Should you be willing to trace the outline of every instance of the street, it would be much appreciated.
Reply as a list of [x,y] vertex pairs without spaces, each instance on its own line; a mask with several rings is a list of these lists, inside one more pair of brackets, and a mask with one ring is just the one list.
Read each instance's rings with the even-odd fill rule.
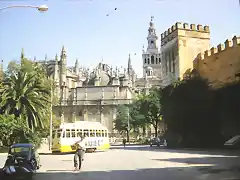
[[[151,148],[148,146],[128,146],[124,149],[122,146],[117,146],[106,152],[89,153],[85,155],[85,159],[82,170],[79,172],[73,172],[73,155],[41,155],[41,161],[42,167],[36,176],[36,180],[42,180],[46,179],[53,180],[64,180],[69,179],[74,180],[78,180],[82,179],[87,180],[130,180],[134,179],[143,180],[177,180],[181,179],[202,180],[240,180],[240,167],[239,163],[240,158],[238,156],[230,155],[227,156],[226,153],[218,153],[199,151],[177,150],[159,149],[155,147]],[[6,155],[0,155],[0,164],[2,167]]]

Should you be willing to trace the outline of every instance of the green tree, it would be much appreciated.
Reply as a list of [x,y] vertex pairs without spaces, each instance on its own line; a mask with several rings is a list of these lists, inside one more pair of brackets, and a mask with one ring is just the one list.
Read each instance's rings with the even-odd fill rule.
[[12,75],[13,74],[15,74],[20,71],[21,67],[17,62],[18,61],[11,61],[8,63],[7,70],[5,72],[5,76],[8,77]]
[[26,60],[22,62],[21,66],[15,66],[15,69],[9,69],[9,71],[5,81],[6,81],[2,95],[1,110],[6,114],[13,114],[17,117],[24,117],[28,126],[32,129],[38,126],[43,127],[43,123],[42,119],[46,116],[46,107],[49,103],[50,97],[50,86],[49,82],[46,77],[43,70],[36,64],[32,63],[31,67],[31,61]]
[[215,95],[215,100],[214,105],[216,108],[216,116],[218,120],[221,125],[221,131],[224,137],[225,142],[226,141],[235,135],[240,133],[240,113],[239,109],[240,105],[240,84],[239,82],[235,82],[230,84],[225,84],[225,86],[220,88],[213,91]]
[[124,132],[128,133],[127,134],[127,141],[129,141],[129,134],[132,129],[136,130],[141,126],[144,119],[143,115],[141,115],[139,111],[140,109],[139,103],[138,105],[137,102],[132,103],[134,104],[124,105],[119,105],[117,109],[117,115],[115,121],[114,119],[115,127],[113,127],[121,133]]
[[140,109],[141,114],[145,117],[145,123],[153,126],[155,130],[155,137],[156,135],[157,137],[159,124],[162,118],[161,117],[162,113],[161,112],[161,101],[162,91],[161,89],[153,88],[152,88],[149,93],[148,95],[144,95],[138,100],[141,102]]
[[42,135],[40,131],[36,132],[33,133],[26,125],[25,120],[18,118],[17,118],[13,115],[0,115],[0,130],[1,128],[0,135],[0,142],[1,140],[4,146],[9,146],[15,143],[32,143],[36,145],[37,146],[39,146],[41,142]]
[[13,115],[11,116],[4,115],[0,115],[0,130],[1,128],[0,135],[0,139],[5,146],[11,144],[10,139],[12,138],[10,138],[13,133],[14,129],[15,129],[15,125],[18,124],[16,121],[15,117]]
[[129,108],[130,112],[130,116],[132,120],[131,123],[132,127],[136,130],[140,130],[138,129],[141,128],[145,127],[146,123],[147,123],[145,118],[143,114],[142,115],[140,111],[141,109],[141,101],[138,99],[136,100],[131,104]]
[[129,131],[131,130],[132,126],[130,126],[131,122],[130,124],[131,119],[129,114],[129,110],[127,106],[125,105],[119,105],[117,109],[117,113],[116,118],[114,121],[115,124],[114,129],[115,129],[121,133],[126,132],[127,134],[127,141],[129,141]]
[[195,77],[188,77],[174,85],[171,85],[163,89],[162,104],[162,112],[169,131],[177,133],[183,137],[184,146],[199,146],[208,146],[213,145],[216,141],[217,135],[220,139],[219,127],[219,123],[215,115],[216,108],[214,106],[214,95],[208,85],[207,81],[197,76]]

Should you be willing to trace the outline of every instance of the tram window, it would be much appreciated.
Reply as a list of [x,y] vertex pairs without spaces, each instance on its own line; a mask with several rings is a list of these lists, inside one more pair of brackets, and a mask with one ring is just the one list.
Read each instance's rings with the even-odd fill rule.
[[[66,133],[65,129],[62,133],[62,137],[65,138],[66,137]],[[61,136],[61,135],[60,134],[60,136]]]
[[57,133],[55,129],[52,133],[52,137],[55,138],[56,138],[57,135],[55,134]]
[[66,137],[69,138],[70,138],[70,129],[67,129],[66,132]]
[[105,137],[105,132],[106,131],[102,130],[102,137]]
[[82,135],[82,133],[78,132],[77,133],[77,137],[81,137]]
[[62,137],[62,134],[64,134],[64,130],[63,132],[60,128],[60,130],[57,130],[56,135],[57,139],[58,138]]
[[83,130],[82,129],[78,129],[77,135],[80,136],[84,135],[83,134]]
[[81,129],[77,129],[77,135],[80,136],[78,135],[82,136],[82,134],[83,134]]
[[95,134],[93,130],[90,130],[90,137],[95,137]]
[[71,129],[71,137],[75,137],[75,129]]
[[84,132],[84,136],[87,137],[89,137],[89,130],[84,129],[86,130],[82,131]]
[[97,137],[101,137],[101,132],[99,131],[97,131],[96,134]]

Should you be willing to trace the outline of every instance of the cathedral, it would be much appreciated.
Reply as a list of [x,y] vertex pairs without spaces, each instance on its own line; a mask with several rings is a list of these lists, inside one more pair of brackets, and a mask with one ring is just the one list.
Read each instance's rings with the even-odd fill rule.
[[157,46],[157,41],[158,39],[154,25],[151,19],[147,37],[148,45],[147,49],[142,51],[143,65],[143,71],[144,77],[138,78],[132,66],[130,54],[128,58],[128,66],[125,68],[120,68],[111,66],[102,62],[101,62],[94,68],[87,68],[80,65],[77,58],[73,67],[67,67],[67,53],[65,47],[63,46],[59,57],[56,55],[54,60],[47,60],[47,58],[43,61],[37,61],[40,63],[44,63],[47,67],[48,72],[54,80],[55,84],[55,94],[59,99],[59,105],[53,107],[53,111],[56,116],[62,123],[66,122],[85,121],[98,121],[108,127],[110,133],[114,133],[114,126],[113,121],[116,117],[117,106],[121,104],[130,104],[134,100],[136,95],[143,92],[148,93],[148,90],[153,86],[161,86],[161,54]]
[[80,65],[78,59],[73,67],[67,67],[67,53],[63,45],[59,58],[57,54],[54,60],[38,61],[45,64],[55,82],[55,93],[59,99],[59,105],[53,107],[54,114],[62,123],[66,122],[85,121],[98,121],[108,127],[110,133],[114,133],[114,120],[116,117],[116,112],[118,105],[132,103],[138,93],[148,93],[151,87],[163,87],[171,83],[175,80],[182,78],[186,70],[193,67],[193,62],[197,54],[209,48],[210,44],[210,38],[209,27],[200,25],[196,28],[195,24],[191,24],[189,28],[187,23],[182,24],[178,22],[166,31],[161,34],[161,48],[157,46],[158,38],[153,21],[153,17],[151,17],[148,30],[147,41],[147,48],[143,47],[142,54],[142,61],[143,77],[138,78],[132,66],[130,54],[128,58],[128,66],[125,68],[114,67],[101,62],[94,68],[87,68]]

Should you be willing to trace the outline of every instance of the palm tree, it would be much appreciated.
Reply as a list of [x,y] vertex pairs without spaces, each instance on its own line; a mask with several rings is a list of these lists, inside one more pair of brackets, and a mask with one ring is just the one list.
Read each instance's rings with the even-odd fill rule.
[[49,103],[50,95],[50,88],[46,87],[38,76],[37,72],[33,73],[28,73],[21,70],[16,73],[10,75],[7,79],[2,95],[1,109],[3,109],[4,113],[10,114],[14,114],[16,118],[17,116],[25,119],[28,126],[32,129],[39,125],[43,127],[42,117],[42,113],[46,107],[46,103]]

